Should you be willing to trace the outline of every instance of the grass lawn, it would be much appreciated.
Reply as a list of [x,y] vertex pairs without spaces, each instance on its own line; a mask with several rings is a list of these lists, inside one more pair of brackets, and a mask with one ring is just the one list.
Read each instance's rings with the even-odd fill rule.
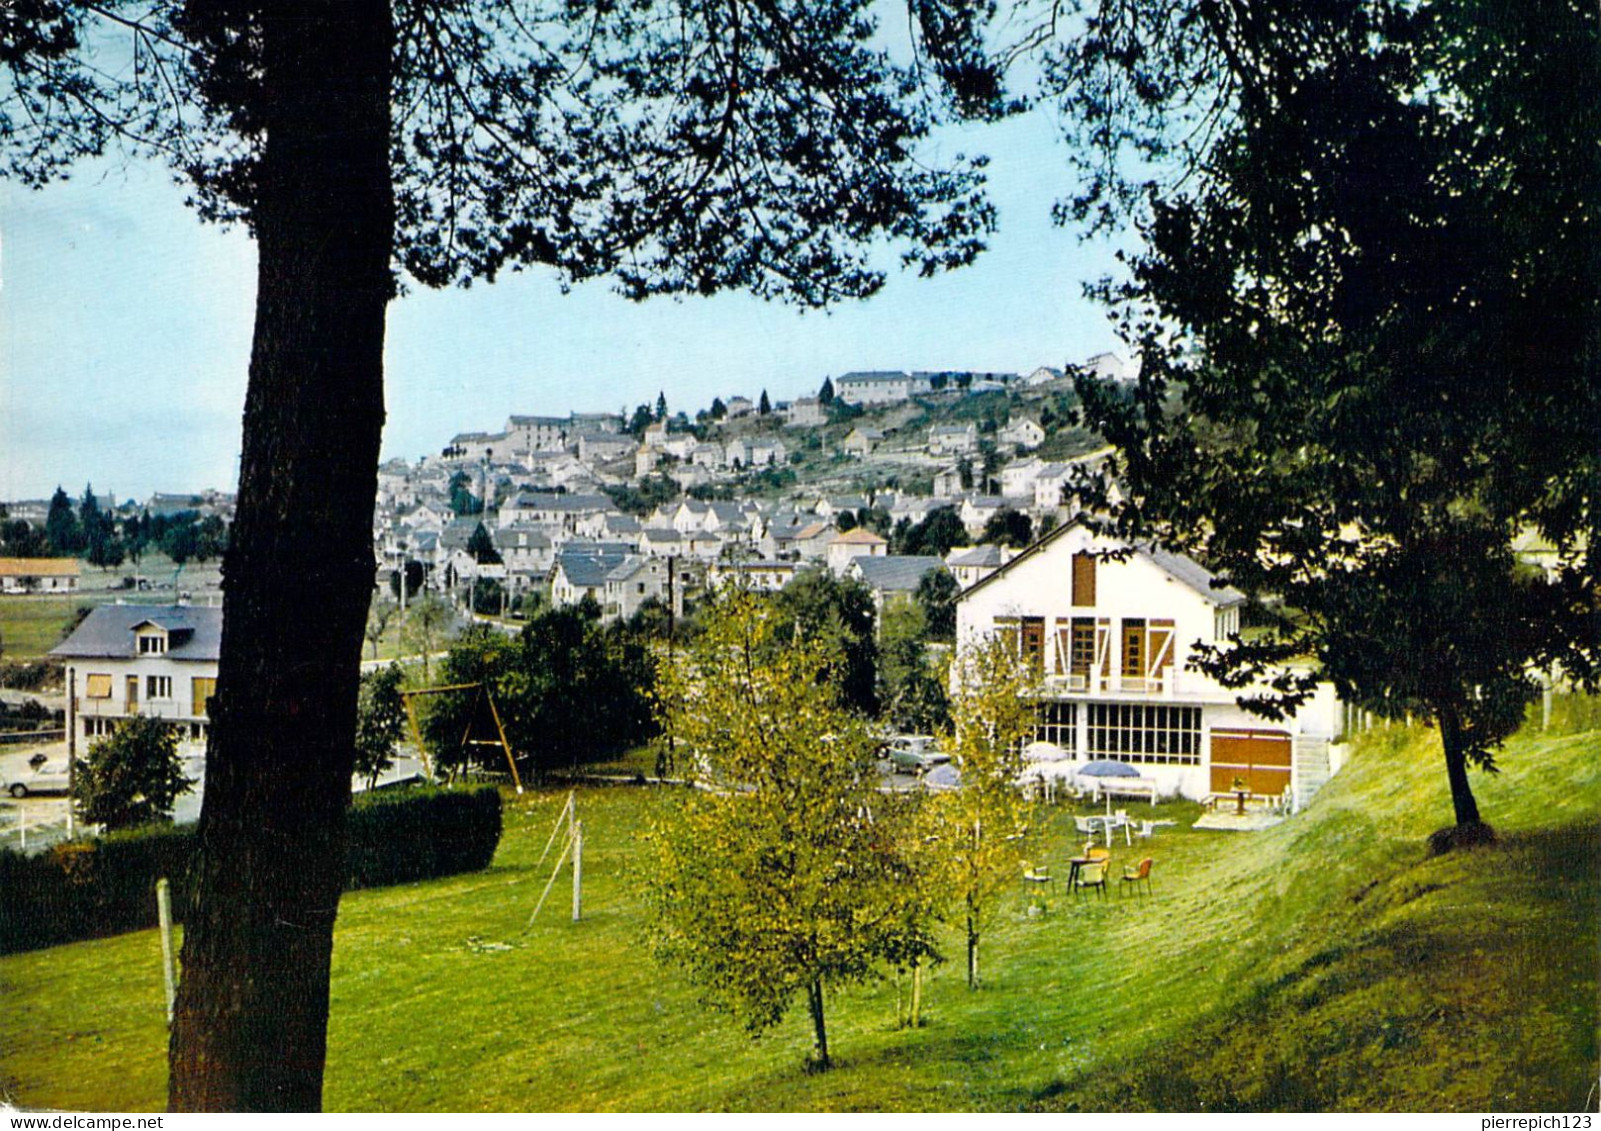
[[[926,989],[924,1028],[897,1028],[899,986],[891,979],[843,991],[829,1000],[833,1072],[811,1075],[801,1068],[810,1033],[801,1003],[778,1029],[757,1040],[701,1003],[677,971],[653,965],[639,939],[637,841],[651,808],[674,803],[672,790],[580,789],[577,804],[586,829],[584,921],[571,923],[565,877],[531,930],[524,926],[549,870],[536,864],[564,792],[511,798],[497,862],[485,873],[346,896],[337,931],[326,1099],[329,1110],[1295,1109],[1581,1110],[1597,1073],[1598,885],[1601,860],[1601,732],[1520,736],[1505,750],[1502,775],[1474,775],[1482,809],[1504,836],[1501,845],[1430,860],[1422,842],[1451,812],[1434,735],[1402,729],[1373,735],[1306,813],[1260,834],[1190,831],[1194,806],[1163,806],[1185,826],[1157,834],[1153,899],[1053,896],[1047,915],[1028,918],[1021,889],[1000,909],[983,949],[984,988],[967,991],[955,933]],[[157,935],[145,932],[0,959],[0,1095],[23,1106],[97,1110],[157,1110],[165,1100],[165,1038]],[[1075,851],[1068,808],[1042,810],[1050,862]],[[1115,847],[1120,865],[1146,850]]]

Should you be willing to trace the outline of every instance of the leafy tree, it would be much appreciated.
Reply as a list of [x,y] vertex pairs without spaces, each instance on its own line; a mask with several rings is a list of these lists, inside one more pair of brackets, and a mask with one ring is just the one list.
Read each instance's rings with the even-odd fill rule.
[[725,403],[720,398],[715,396],[710,406],[710,418],[715,421],[720,421],[726,418],[727,410]]
[[402,577],[405,585],[405,598],[410,601],[422,588],[426,579],[426,569],[422,563],[414,560],[406,560],[401,569],[391,571],[389,578],[390,592],[398,602],[401,598]]
[[780,623],[798,640],[817,636],[827,642],[829,662],[840,666],[828,673],[846,704],[866,716],[877,713],[877,653],[874,605],[871,592],[861,582],[848,578],[838,578],[825,569],[810,569],[801,572],[774,596]]
[[649,406],[641,404],[637,406],[629,421],[628,432],[637,439],[641,439],[649,425],[653,422],[654,418]]
[[145,715],[124,720],[111,735],[92,744],[85,759],[78,759],[74,766],[74,798],[82,820],[114,830],[170,820],[175,801],[195,783],[183,774],[176,732],[169,723]]
[[765,387],[761,392],[758,404],[758,414],[761,416],[768,416],[771,412],[771,404]]
[[835,526],[841,532],[848,532],[856,528],[858,524],[856,513],[849,510],[842,510],[836,515]]
[[502,558],[495,546],[493,538],[481,521],[475,527],[465,547],[466,553],[472,557],[474,561],[480,564],[501,564]]
[[[72,159],[120,144],[175,164],[203,217],[245,223],[257,243],[258,303],[245,411],[237,518],[224,599],[227,629],[208,756],[211,764],[170,1054],[169,1099],[174,1108],[313,1110],[320,1105],[333,922],[343,880],[339,860],[353,746],[358,665],[372,570],[370,531],[350,516],[371,514],[382,420],[385,311],[401,273],[436,287],[526,267],[550,268],[564,283],[609,275],[629,297],[738,289],[815,304],[874,292],[885,236],[924,274],[971,261],[993,221],[977,160],[932,168],[918,143],[951,112],[993,118],[1012,108],[983,52],[984,7],[929,0],[912,9],[916,61],[891,59],[867,0],[557,6],[533,20],[513,6],[344,0],[307,5],[159,0],[136,11],[56,0],[31,0],[24,19],[5,18],[6,66],[0,74],[0,173],[34,185],[64,174]],[[129,65],[103,63],[119,47]]]
[[981,535],[981,541],[1019,549],[1028,546],[1032,540],[1033,524],[1028,515],[1009,507],[1003,507],[987,521]]
[[375,788],[378,778],[394,765],[394,755],[405,731],[406,719],[404,704],[400,692],[404,671],[399,664],[388,664],[362,675],[359,687],[354,772],[365,780],[368,789]]
[[956,621],[956,603],[961,589],[953,575],[945,569],[932,570],[920,580],[914,594],[914,598],[923,615],[927,636],[930,640],[946,642],[954,641]]
[[485,504],[472,492],[470,478],[465,471],[457,471],[451,478],[449,484],[449,504],[453,513],[458,517],[482,514]]
[[910,526],[905,532],[897,552],[903,555],[925,555],[945,557],[954,546],[965,544],[968,540],[968,535],[955,509],[951,507],[940,507],[930,512],[921,522]]
[[825,408],[833,404],[835,397],[835,392],[831,377],[826,375],[818,394],[818,398],[819,404]]
[[755,1035],[778,1024],[795,998],[804,993],[813,1027],[813,1064],[824,1069],[831,1063],[825,1005],[829,990],[867,979],[880,962],[905,964],[933,956],[927,921],[914,914],[915,874],[900,847],[911,838],[897,835],[899,800],[880,793],[874,762],[875,743],[862,718],[850,709],[832,675],[843,668],[828,639],[816,634],[795,639],[772,605],[750,594],[733,593],[710,609],[702,635],[667,667],[662,687],[663,729],[694,755],[685,771],[704,788],[687,792],[651,829],[645,885],[653,913],[653,947],[661,961],[683,967],[711,1003],[731,1012]]
[[0,524],[0,542],[3,542],[7,556],[26,557],[41,557],[52,556],[52,547],[44,530],[36,529],[24,519],[13,519]]
[[[392,601],[381,596],[372,600],[369,605],[364,636],[371,646],[373,660],[378,659],[378,646],[398,610],[398,606]],[[391,574],[391,585],[398,584],[396,576]]]
[[960,485],[963,490],[971,490],[974,485],[974,473],[972,460],[965,454],[958,458],[956,467]]
[[408,608],[403,628],[404,636],[422,660],[425,682],[431,678],[430,666],[432,653],[452,623],[453,617],[450,607],[435,594],[430,592],[425,594]]
[[940,672],[930,665],[927,650],[929,631],[922,608],[915,602],[896,601],[887,607],[881,617],[879,644],[879,697],[884,715],[898,731],[931,735],[949,726],[948,698]]
[[1016,884],[1027,854],[1028,817],[1017,782],[1022,770],[1021,748],[1035,727],[1031,700],[1037,691],[1029,672],[1014,650],[998,637],[960,647],[953,660],[950,707],[951,731],[943,741],[960,775],[960,788],[935,796],[930,817],[945,848],[943,884],[962,926],[966,944],[968,986],[979,986],[979,947],[1000,895]]
[[[1183,17],[1108,0],[1098,6],[1104,35],[1077,40],[1062,73],[1082,138],[1102,142],[1073,211],[1108,218],[1139,205],[1147,243],[1121,284],[1104,290],[1143,353],[1138,389],[1127,398],[1080,376],[1087,417],[1119,450],[1108,471],[1124,482],[1116,532],[1197,551],[1232,583],[1295,611],[1264,637],[1209,651],[1203,667],[1235,687],[1309,654],[1341,693],[1384,715],[1418,712],[1438,725],[1456,823],[1435,846],[1486,839],[1467,769],[1494,769],[1494,751],[1521,720],[1542,668],[1594,687],[1601,639],[1601,506],[1601,373],[1601,184],[1592,143],[1601,129],[1601,104],[1570,94],[1601,83],[1601,22],[1592,4],[1544,0],[1522,7],[1515,22],[1489,3],[1273,3],[1245,18],[1215,4],[1179,4]],[[1314,677],[1282,676],[1248,703],[1270,719],[1305,700]],[[1123,144],[1196,173],[1190,180],[1129,184]],[[1528,530],[1557,547],[1553,570],[1530,568],[1511,547]]]
[[73,509],[70,498],[59,485],[53,496],[47,513],[45,533],[53,556],[73,556],[85,548],[79,520]]

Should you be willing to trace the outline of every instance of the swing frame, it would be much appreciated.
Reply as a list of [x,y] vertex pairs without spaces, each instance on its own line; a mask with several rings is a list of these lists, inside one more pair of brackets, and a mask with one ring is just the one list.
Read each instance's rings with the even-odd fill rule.
[[[401,695],[408,719],[413,740],[427,767],[431,779],[434,775],[434,769],[421,734],[414,703],[414,698],[476,689],[480,694],[475,701],[460,747],[464,753],[469,746],[499,746],[504,753],[517,793],[522,795],[524,788],[491,691],[484,683],[464,683],[401,691]],[[487,700],[499,739],[472,739],[473,721],[477,718],[478,702]]]

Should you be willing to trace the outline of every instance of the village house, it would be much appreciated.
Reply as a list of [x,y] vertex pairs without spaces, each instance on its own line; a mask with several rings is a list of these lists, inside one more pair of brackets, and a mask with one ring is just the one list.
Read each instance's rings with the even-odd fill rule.
[[573,539],[563,544],[557,552],[551,572],[551,602],[553,607],[562,608],[578,604],[587,596],[603,607],[606,596],[605,588],[608,575],[630,556],[628,548],[620,544]]
[[881,615],[888,604],[897,599],[908,600],[913,598],[924,578],[931,574],[946,571],[945,563],[936,556],[908,555],[890,556],[857,556],[850,561],[843,575],[860,581],[872,592],[876,611]]
[[888,553],[888,544],[885,539],[872,531],[862,527],[856,527],[847,532],[836,534],[826,545],[825,558],[828,568],[837,576],[844,576],[847,568],[854,559],[865,557],[882,557]]
[[208,701],[215,692],[222,625],[222,609],[182,605],[150,606],[118,604],[95,607],[64,641],[48,653],[65,662],[69,692],[68,725],[80,740],[91,741],[108,735],[127,718],[142,716],[168,720],[177,727],[181,745],[203,744],[209,722]]
[[1001,497],[980,495],[969,495],[964,498],[958,510],[958,515],[969,537],[977,538],[981,536],[989,521],[1007,507],[1007,501]]
[[971,424],[965,425],[935,425],[928,430],[927,451],[930,456],[936,457],[974,453],[978,448],[978,437],[976,427]]
[[1026,417],[1018,417],[1007,423],[998,433],[997,439],[1001,444],[1010,445],[1019,450],[1032,450],[1040,446],[1046,438],[1045,432],[1039,423]]
[[865,371],[847,373],[834,381],[835,396],[847,404],[866,407],[903,402],[912,396],[929,393],[933,387],[927,374],[911,374],[899,371]]
[[865,426],[856,426],[845,438],[841,445],[844,452],[854,457],[863,458],[871,454],[884,437],[883,432],[876,428]]
[[953,548],[943,561],[961,588],[968,588],[987,577],[1009,561],[1016,554],[1012,550],[992,544],[987,543],[974,546]]
[[726,419],[736,419],[749,415],[756,410],[756,405],[748,397],[737,395],[729,398],[726,404]]
[[675,613],[681,614],[682,585],[670,585],[671,560],[635,554],[629,554],[607,572],[603,583],[601,600],[603,621],[632,618],[647,601],[667,602],[670,598],[676,606]]
[[566,447],[570,421],[554,417],[512,415],[508,420],[504,431],[509,442],[509,451],[524,455],[535,452],[563,451]]
[[1045,462],[1032,457],[1013,461],[1000,471],[1001,497],[1011,500],[1025,499],[1032,503],[1034,496],[1033,484],[1035,480],[1048,466]]
[[40,593],[68,593],[76,590],[81,573],[80,562],[75,558],[29,558],[8,557],[0,559],[0,593],[11,594]]
[[960,469],[953,466],[936,473],[933,478],[932,484],[933,496],[938,499],[953,499],[959,497],[964,489]]
[[732,587],[763,593],[775,592],[783,588],[795,575],[798,566],[793,561],[765,560],[747,561],[720,561],[708,567],[708,585],[717,589]]
[[594,494],[547,492],[521,492],[504,502],[498,513],[499,524],[503,526],[516,525],[531,525],[541,527],[550,535],[572,534],[576,532],[578,522],[588,516],[605,512],[614,506],[606,495]]
[[1332,771],[1330,747],[1337,733],[1338,704],[1329,685],[1289,718],[1273,723],[1246,712],[1237,701],[1242,691],[1225,688],[1187,666],[1198,644],[1225,645],[1238,633],[1242,594],[1215,584],[1213,576],[1191,559],[1151,548],[1133,548],[1095,535],[1077,523],[1055,530],[964,592],[958,600],[958,646],[972,646],[997,635],[1015,649],[1041,681],[1036,740],[1055,744],[1072,763],[1111,758],[1132,764],[1164,793],[1197,799],[1240,792],[1274,800],[1288,797],[1298,808],[1322,785]]
[[638,445],[632,437],[602,432],[581,434],[578,441],[578,458],[583,462],[590,465],[615,461],[632,457]]

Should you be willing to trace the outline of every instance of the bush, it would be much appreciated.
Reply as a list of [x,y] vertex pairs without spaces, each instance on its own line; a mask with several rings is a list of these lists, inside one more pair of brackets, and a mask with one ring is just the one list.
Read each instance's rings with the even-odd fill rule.
[[26,691],[39,691],[46,687],[59,685],[64,679],[64,670],[60,662],[48,659],[29,660],[0,660],[0,686]]
[[[174,916],[181,919],[189,902],[188,869],[195,837],[193,826],[157,826],[61,845],[33,857],[0,849],[0,954],[9,954],[156,926],[155,883],[162,875],[171,879]],[[370,794],[357,798],[349,817],[347,855],[348,890],[418,881],[484,869],[494,856],[502,828],[500,794],[492,786],[457,790],[417,790]]]

